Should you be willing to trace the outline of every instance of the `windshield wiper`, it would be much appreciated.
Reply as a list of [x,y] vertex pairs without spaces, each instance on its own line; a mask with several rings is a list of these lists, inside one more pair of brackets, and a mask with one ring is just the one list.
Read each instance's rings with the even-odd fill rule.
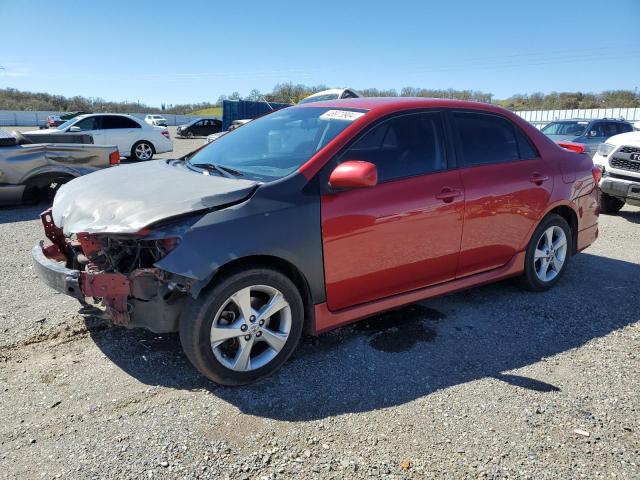
[[237,176],[242,176],[243,174],[236,170],[229,167],[211,163],[192,163],[187,159],[186,161],[192,166],[197,168],[201,168],[211,172],[212,171],[216,172],[225,177],[229,178],[233,178]]

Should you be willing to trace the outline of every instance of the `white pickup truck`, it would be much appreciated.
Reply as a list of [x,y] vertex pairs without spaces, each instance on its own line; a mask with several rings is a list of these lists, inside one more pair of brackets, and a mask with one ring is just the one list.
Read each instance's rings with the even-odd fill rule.
[[599,184],[600,190],[600,204],[602,213],[616,213],[627,203],[631,205],[640,206],[640,130],[610,137],[605,143],[600,144],[593,158],[594,164],[599,165],[603,170],[603,175]]

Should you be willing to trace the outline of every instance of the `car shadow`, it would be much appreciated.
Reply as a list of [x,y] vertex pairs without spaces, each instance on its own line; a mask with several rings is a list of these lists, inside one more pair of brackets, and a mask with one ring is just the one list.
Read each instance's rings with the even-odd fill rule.
[[639,224],[640,224],[640,210],[621,210],[617,215],[632,223]]
[[157,335],[141,330],[127,330],[123,328],[105,328],[103,323],[88,320],[88,326],[95,343],[107,357],[127,373],[146,384],[181,389],[205,389],[248,414],[288,421],[318,419],[341,414],[373,410],[405,403],[451,386],[486,378],[491,378],[541,394],[551,394],[561,389],[544,376],[529,378],[512,371],[578,347],[637,321],[637,299],[640,295],[640,266],[632,263],[584,253],[573,258],[565,277],[553,290],[542,293],[523,292],[509,280],[388,312],[320,336],[304,338],[294,356],[274,375],[255,384],[233,388],[217,386],[198,374],[182,353],[177,335]]
[[34,205],[12,205],[0,206],[0,224],[14,223],[37,220],[44,210],[48,209],[51,205],[45,202]]

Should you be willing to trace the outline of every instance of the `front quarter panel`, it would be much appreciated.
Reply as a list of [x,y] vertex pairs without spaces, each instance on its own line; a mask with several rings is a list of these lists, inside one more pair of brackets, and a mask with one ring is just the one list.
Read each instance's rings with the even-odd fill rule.
[[259,187],[253,196],[243,203],[206,214],[201,218],[183,235],[179,246],[155,265],[159,268],[193,281],[190,291],[192,296],[197,297],[202,288],[207,285],[219,269],[230,262],[252,256],[268,256],[287,261],[298,269],[308,283],[313,303],[319,303],[325,300],[320,221],[320,203],[316,181],[309,182],[300,172],[284,179]]

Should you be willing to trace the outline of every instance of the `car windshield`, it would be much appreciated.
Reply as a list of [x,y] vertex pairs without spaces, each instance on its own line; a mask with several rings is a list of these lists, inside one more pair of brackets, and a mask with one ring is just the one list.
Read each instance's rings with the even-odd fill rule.
[[589,123],[590,122],[584,121],[566,121],[562,122],[552,122],[547,125],[541,130],[544,134],[549,135],[567,135],[580,136],[584,134]]
[[319,102],[327,100],[331,100],[338,99],[340,94],[334,93],[331,94],[327,94],[309,97],[308,97],[304,99],[299,102],[301,104],[308,103]]
[[269,181],[281,178],[293,172],[333,139],[355,120],[365,114],[366,110],[356,109],[343,109],[311,107],[307,108],[286,108],[247,123],[242,127],[222,136],[189,159],[191,164],[208,164],[228,167],[239,172],[244,176]]

